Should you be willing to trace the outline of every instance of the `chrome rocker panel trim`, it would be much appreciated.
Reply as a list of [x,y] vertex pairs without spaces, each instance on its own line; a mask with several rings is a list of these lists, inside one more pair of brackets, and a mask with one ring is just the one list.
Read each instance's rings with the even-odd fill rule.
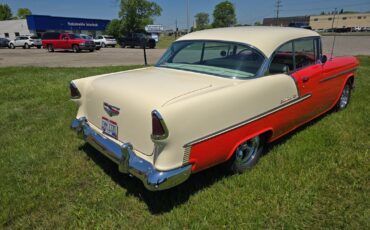
[[168,171],[159,171],[154,168],[152,164],[136,155],[133,150],[133,146],[129,143],[125,143],[121,145],[117,144],[93,130],[89,125],[85,116],[72,121],[71,128],[77,132],[79,136],[118,165],[118,168],[120,172],[132,175],[140,179],[148,190],[155,191],[164,190],[175,186],[183,182],[189,178],[191,173],[191,165],[187,165]]

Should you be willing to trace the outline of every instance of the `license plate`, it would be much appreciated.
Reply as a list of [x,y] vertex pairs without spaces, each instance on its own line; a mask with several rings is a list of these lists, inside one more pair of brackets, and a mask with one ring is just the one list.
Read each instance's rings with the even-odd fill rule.
[[118,137],[118,127],[117,123],[108,119],[104,117],[102,117],[102,129],[103,133],[104,133],[112,137],[117,139]]

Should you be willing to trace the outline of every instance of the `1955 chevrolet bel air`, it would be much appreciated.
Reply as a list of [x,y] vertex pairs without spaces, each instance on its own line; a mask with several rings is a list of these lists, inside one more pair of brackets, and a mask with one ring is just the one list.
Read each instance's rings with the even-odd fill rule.
[[127,173],[137,177],[143,182],[146,188],[153,191],[167,189],[183,182],[192,174],[224,162],[234,172],[241,173],[255,165],[260,157],[264,145],[275,140],[307,122],[334,108],[341,110],[347,106],[354,84],[355,71],[359,63],[355,57],[327,57],[323,55],[320,36],[315,32],[305,29],[268,27],[238,27],[206,30],[189,34],[178,39],[164,54],[155,66],[146,68],[95,76],[71,81],[70,87],[72,100],[78,105],[78,112],[72,126],[86,141],[117,164],[120,172]]

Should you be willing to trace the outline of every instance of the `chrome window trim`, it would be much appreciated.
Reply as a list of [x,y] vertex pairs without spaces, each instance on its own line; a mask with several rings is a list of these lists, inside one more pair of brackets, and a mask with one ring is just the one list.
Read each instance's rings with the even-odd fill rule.
[[297,97],[296,99],[286,102],[286,103],[269,110],[265,112],[248,119],[228,127],[217,131],[200,138],[199,138],[188,143],[183,146],[185,148],[214,137],[245,125],[265,117],[269,115],[279,111],[292,105],[296,104],[305,100],[312,96],[311,92],[301,97]]

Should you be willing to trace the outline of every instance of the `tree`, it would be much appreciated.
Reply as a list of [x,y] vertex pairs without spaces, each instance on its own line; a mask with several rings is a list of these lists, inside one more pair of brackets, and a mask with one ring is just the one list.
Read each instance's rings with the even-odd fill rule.
[[109,35],[111,35],[116,38],[117,38],[121,35],[122,25],[121,20],[117,19],[114,19],[110,21],[105,30],[105,33]]
[[216,28],[219,27],[229,27],[235,25],[237,22],[236,18],[234,5],[230,2],[229,1],[225,1],[216,5],[213,14],[214,20],[212,25]]
[[8,4],[0,4],[0,21],[7,20],[13,19],[12,18],[12,14],[11,9]]
[[27,15],[32,15],[32,12],[27,8],[19,8],[17,12],[17,17],[20,19],[25,19]]
[[195,15],[196,25],[196,29],[198,30],[202,30],[208,28],[209,28],[209,24],[210,20],[209,19],[209,14],[204,12],[201,12]]
[[153,23],[153,16],[160,16],[162,9],[157,3],[151,2],[147,0],[121,0],[119,16],[121,18],[123,27],[123,32],[129,32],[144,31],[145,26]]

